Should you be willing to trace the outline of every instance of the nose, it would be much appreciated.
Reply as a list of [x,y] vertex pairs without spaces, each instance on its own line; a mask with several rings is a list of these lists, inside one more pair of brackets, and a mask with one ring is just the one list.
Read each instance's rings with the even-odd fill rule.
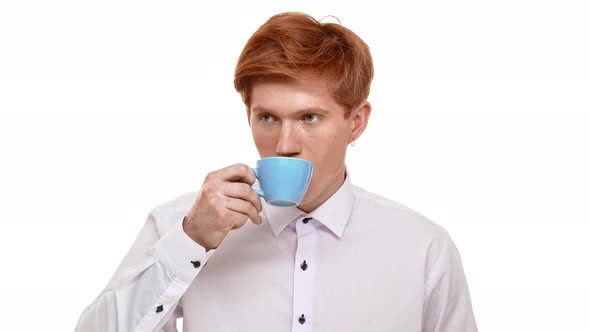
[[292,124],[285,122],[282,126],[279,135],[279,139],[276,148],[276,152],[278,156],[293,157],[299,155],[301,152],[301,147],[299,143],[298,135],[297,130]]

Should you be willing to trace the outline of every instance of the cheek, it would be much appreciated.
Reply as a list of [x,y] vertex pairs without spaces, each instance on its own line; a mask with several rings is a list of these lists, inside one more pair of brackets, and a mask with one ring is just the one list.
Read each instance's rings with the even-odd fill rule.
[[338,171],[344,162],[347,144],[347,138],[343,139],[341,135],[333,135],[331,136],[324,136],[321,141],[316,141],[311,145],[307,147],[311,150],[310,157],[314,158],[312,160],[316,166],[316,170],[319,177],[324,178],[329,178],[331,174],[333,174]]
[[339,160],[338,156],[343,155],[346,149],[348,141],[348,137],[338,133],[338,134],[325,135],[321,137],[314,139],[311,145],[315,155],[329,164]]
[[255,130],[252,130],[253,139],[257,149],[262,156],[268,156],[272,155],[276,145],[276,141],[274,136],[269,134],[261,134]]

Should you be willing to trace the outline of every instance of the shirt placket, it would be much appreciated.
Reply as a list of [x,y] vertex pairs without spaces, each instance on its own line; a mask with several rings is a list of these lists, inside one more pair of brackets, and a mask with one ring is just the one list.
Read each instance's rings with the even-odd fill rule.
[[295,257],[294,278],[293,313],[292,332],[312,332],[312,323],[314,318],[313,311],[313,304],[315,280],[316,262],[316,257],[315,253],[317,238],[317,233],[315,230],[313,218],[309,217],[304,217],[296,222],[297,246]]

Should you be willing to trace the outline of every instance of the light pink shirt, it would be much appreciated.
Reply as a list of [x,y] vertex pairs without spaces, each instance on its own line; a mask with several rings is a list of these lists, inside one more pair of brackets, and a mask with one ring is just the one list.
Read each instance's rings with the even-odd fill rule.
[[197,193],[187,194],[154,209],[129,252],[104,291],[81,315],[76,331],[176,331],[176,318],[183,317],[184,331],[225,332],[252,331],[262,332],[293,331],[320,332],[331,331],[470,332],[477,331],[468,289],[458,252],[446,231],[423,216],[397,203],[354,186],[348,176],[343,185],[329,200],[308,215],[297,208],[283,208],[270,206],[263,201],[263,223],[257,226],[249,222],[242,228],[230,232],[218,249],[207,252],[184,233],[181,221],[196,199]]

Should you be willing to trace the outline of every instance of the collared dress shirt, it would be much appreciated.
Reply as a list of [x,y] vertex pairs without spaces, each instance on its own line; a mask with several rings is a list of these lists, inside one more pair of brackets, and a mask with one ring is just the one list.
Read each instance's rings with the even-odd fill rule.
[[395,202],[354,186],[349,175],[334,196],[308,215],[297,208],[273,207],[263,202],[262,225],[247,222],[242,228],[230,232],[218,248],[208,252],[184,233],[181,221],[196,199],[199,193],[189,193],[153,209],[133,245],[103,292],[81,314],[75,331],[93,332],[124,331],[177,331],[176,319],[183,316],[183,330],[190,332],[275,332],[286,331],[309,332],[386,332],[473,332],[477,330],[468,289],[459,254],[447,232],[423,216]]

